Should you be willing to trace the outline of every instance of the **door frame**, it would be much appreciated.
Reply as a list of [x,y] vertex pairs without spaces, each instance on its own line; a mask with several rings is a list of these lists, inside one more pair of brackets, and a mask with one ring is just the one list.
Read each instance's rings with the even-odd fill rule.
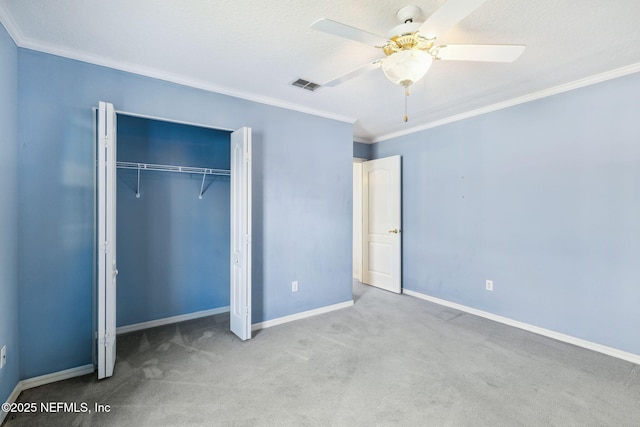
[[353,247],[352,254],[352,277],[360,282],[363,281],[363,231],[363,204],[362,193],[363,189],[362,174],[362,163],[368,160],[361,158],[353,158],[353,238],[352,243]]
[[[362,255],[363,259],[362,266],[362,282],[396,293],[402,293],[402,160],[400,155],[386,157],[370,160],[362,163],[362,236],[363,240]],[[369,168],[377,166],[382,171],[391,171],[388,182],[389,198],[385,206],[389,208],[388,215],[388,221],[384,230],[369,232],[369,219],[370,215],[369,206],[370,185],[369,184],[370,178],[367,172]],[[388,247],[390,251],[387,255],[390,259],[389,272],[373,270],[369,268],[369,253],[370,243],[374,243],[383,250]],[[386,167],[382,167],[381,163],[386,163]]]
[[[94,260],[96,261],[94,265],[95,270],[94,275],[93,291],[94,295],[93,302],[93,329],[95,333],[92,343],[93,364],[98,370],[100,380],[99,352],[97,350],[101,338],[98,335],[98,315],[100,311],[98,293],[99,267],[97,258],[100,254],[98,233],[97,233],[99,225],[98,184],[97,168],[93,170],[95,174],[94,183],[95,193],[94,236]],[[249,335],[241,339],[251,339],[251,292],[252,282],[251,278],[252,262],[251,232],[252,226],[252,218],[251,214],[252,210],[252,195],[251,191],[252,185],[252,176],[251,172],[252,164],[252,153],[249,151],[248,174],[248,219],[249,223],[247,228],[249,233],[247,238],[248,246],[247,266],[248,272],[246,280],[248,304],[249,307],[247,317]],[[249,147],[251,147],[251,128],[246,128],[232,129],[191,122],[170,119],[154,116],[118,110],[114,107],[113,112],[115,117],[122,115],[166,122],[171,123],[217,130],[226,131],[232,133],[244,129],[248,129],[249,135]],[[99,107],[93,107],[94,129],[94,160],[97,159],[100,131],[98,121]],[[114,300],[113,312],[115,317],[116,308]],[[113,336],[115,349],[115,329]],[[117,173],[114,177],[114,183],[117,179]],[[105,104],[113,105],[110,102]],[[114,364],[115,362],[115,352],[114,354]],[[231,289],[232,283],[229,284]],[[115,137],[113,141],[117,141]],[[231,139],[229,143],[231,147]],[[234,230],[230,230],[232,234]]]

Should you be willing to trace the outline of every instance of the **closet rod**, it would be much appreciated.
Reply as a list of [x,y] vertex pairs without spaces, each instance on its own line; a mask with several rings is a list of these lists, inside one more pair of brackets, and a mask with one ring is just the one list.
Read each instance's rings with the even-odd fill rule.
[[184,166],[166,165],[152,164],[129,162],[116,161],[116,168],[126,169],[147,170],[155,171],[174,172],[209,175],[217,175],[230,176],[230,170],[206,168]]

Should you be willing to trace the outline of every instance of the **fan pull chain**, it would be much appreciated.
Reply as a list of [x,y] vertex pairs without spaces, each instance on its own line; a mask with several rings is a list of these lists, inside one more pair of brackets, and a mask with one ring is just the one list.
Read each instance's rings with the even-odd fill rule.
[[405,110],[404,121],[405,123],[408,122],[408,115],[407,100],[410,93],[409,92],[408,87],[405,87]]

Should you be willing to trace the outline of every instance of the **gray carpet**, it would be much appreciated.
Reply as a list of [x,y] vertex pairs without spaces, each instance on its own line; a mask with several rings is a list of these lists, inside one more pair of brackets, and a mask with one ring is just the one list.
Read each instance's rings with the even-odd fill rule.
[[220,315],[123,335],[118,338],[118,357],[114,377],[100,381],[89,375],[27,390],[18,397],[20,402],[70,402],[110,405],[110,413],[9,414],[5,426],[178,426],[183,425],[234,426],[367,426],[382,425],[425,426],[640,426],[640,370],[639,366],[404,295],[397,295],[355,283],[353,307],[259,331],[251,341],[241,342],[228,331],[228,315]]

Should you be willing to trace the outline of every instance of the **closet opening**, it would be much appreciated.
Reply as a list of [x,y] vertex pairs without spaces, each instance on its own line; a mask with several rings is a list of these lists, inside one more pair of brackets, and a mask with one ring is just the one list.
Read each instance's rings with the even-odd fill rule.
[[116,112],[112,104],[100,101],[96,119],[95,284],[95,359],[99,379],[111,376],[116,364],[116,334],[222,313],[229,312],[230,330],[242,340],[251,339],[252,193],[251,128],[243,127],[234,132]]
[[116,300],[116,320],[117,334],[189,319],[217,314],[229,311],[230,283],[230,138],[231,132],[126,115],[117,113],[117,203],[116,218],[118,277]]

